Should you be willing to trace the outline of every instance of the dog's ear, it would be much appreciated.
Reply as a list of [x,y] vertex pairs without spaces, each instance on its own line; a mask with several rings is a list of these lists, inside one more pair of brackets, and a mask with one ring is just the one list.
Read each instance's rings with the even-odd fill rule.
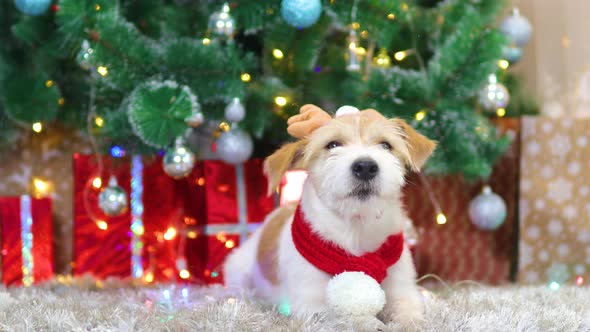
[[409,157],[408,166],[414,171],[418,173],[436,147],[436,143],[418,132],[404,121],[400,119],[392,119],[401,129],[405,138],[408,147]]
[[264,172],[268,180],[268,195],[272,194],[273,192],[280,183],[283,176],[288,170],[301,169],[306,169],[307,166],[304,157],[304,149],[307,144],[307,139],[302,139],[293,143],[289,143],[283,146],[264,160]]

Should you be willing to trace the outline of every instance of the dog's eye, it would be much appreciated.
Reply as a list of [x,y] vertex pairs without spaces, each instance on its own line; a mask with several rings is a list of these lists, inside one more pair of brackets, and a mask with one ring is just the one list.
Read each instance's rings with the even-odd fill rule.
[[392,146],[387,142],[382,142],[381,141],[380,146],[383,148],[387,150],[392,150]]
[[325,148],[329,150],[337,147],[341,146],[343,145],[339,142],[337,141],[332,141],[328,143],[325,147]]

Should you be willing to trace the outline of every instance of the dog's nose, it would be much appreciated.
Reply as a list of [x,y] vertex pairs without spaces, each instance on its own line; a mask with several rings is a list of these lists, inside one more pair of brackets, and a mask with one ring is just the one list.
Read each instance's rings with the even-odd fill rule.
[[374,160],[370,159],[357,159],[352,165],[351,169],[354,176],[360,180],[367,181],[372,179],[378,174],[379,168],[377,164]]

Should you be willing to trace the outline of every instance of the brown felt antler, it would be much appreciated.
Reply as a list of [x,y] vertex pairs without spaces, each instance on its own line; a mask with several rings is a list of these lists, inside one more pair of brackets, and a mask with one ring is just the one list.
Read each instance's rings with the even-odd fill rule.
[[300,113],[289,118],[287,122],[288,126],[287,130],[290,135],[296,138],[303,138],[309,135],[316,129],[322,126],[333,118],[330,115],[318,106],[311,104],[305,104],[300,109]]

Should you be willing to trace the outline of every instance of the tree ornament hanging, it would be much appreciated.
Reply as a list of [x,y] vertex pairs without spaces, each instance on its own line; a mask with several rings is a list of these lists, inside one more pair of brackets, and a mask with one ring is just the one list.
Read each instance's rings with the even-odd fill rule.
[[376,57],[373,58],[373,64],[378,67],[383,68],[389,68],[391,65],[391,59],[386,49],[385,48],[381,48],[378,53]]
[[82,69],[89,70],[93,67],[92,64],[92,59],[94,55],[94,49],[90,47],[90,44],[88,40],[84,40],[82,43],[81,48],[76,57],[76,60],[78,64]]
[[163,168],[165,173],[175,179],[185,178],[192,170],[195,164],[196,158],[194,153],[185,145],[185,140],[181,137],[176,138],[174,146],[168,149],[163,158]]
[[346,56],[347,63],[346,70],[350,72],[360,72],[361,68],[360,60],[357,52],[358,40],[355,30],[350,30],[350,32],[347,40],[348,44],[348,48]]
[[243,120],[245,116],[245,108],[241,102],[240,98],[236,97],[232,99],[232,100],[226,107],[224,113],[225,118],[229,121],[233,123],[235,123],[239,122]]
[[201,125],[205,120],[203,113],[200,111],[195,111],[185,119],[185,123],[192,128],[195,128]]
[[52,0],[15,0],[15,4],[18,9],[24,14],[32,16],[38,16],[44,14],[49,8],[51,4]]
[[532,27],[530,23],[527,18],[521,15],[518,8],[514,8],[512,14],[504,19],[501,23],[499,27],[500,31],[510,38],[513,43],[517,46],[522,47],[526,45],[530,39],[532,32]]
[[500,108],[506,108],[508,105],[510,97],[509,93],[507,89],[503,84],[499,83],[495,74],[491,74],[488,78],[488,81],[484,88],[479,92],[478,96],[478,100],[480,104],[485,110],[490,111],[495,111]]
[[523,52],[521,48],[517,46],[506,46],[505,48],[504,46],[502,50],[503,54],[503,58],[509,62],[510,64],[514,64],[518,62],[519,62],[522,57]]
[[219,157],[221,159],[227,163],[232,164],[240,164],[249,159],[253,151],[253,143],[252,139],[248,133],[235,126],[232,129],[221,134],[218,139],[216,145],[216,153]]
[[476,227],[482,230],[494,230],[500,227],[503,223],[506,217],[507,211],[506,205],[503,199],[492,191],[490,186],[485,185],[481,193],[472,200],[469,205],[469,210],[468,210],[471,221]]
[[126,212],[128,205],[127,193],[119,186],[115,177],[111,176],[107,187],[103,188],[98,197],[98,203],[99,207],[104,214],[110,217],[115,217],[120,215]]
[[284,20],[290,25],[297,28],[306,28],[311,26],[317,22],[321,15],[322,5],[320,0],[282,0],[281,5],[281,14]]
[[228,3],[224,3],[222,7],[221,11],[214,12],[209,18],[208,27],[210,33],[212,37],[220,38],[222,40],[227,40],[232,38],[235,32],[235,22],[234,18],[230,14],[230,8]]

